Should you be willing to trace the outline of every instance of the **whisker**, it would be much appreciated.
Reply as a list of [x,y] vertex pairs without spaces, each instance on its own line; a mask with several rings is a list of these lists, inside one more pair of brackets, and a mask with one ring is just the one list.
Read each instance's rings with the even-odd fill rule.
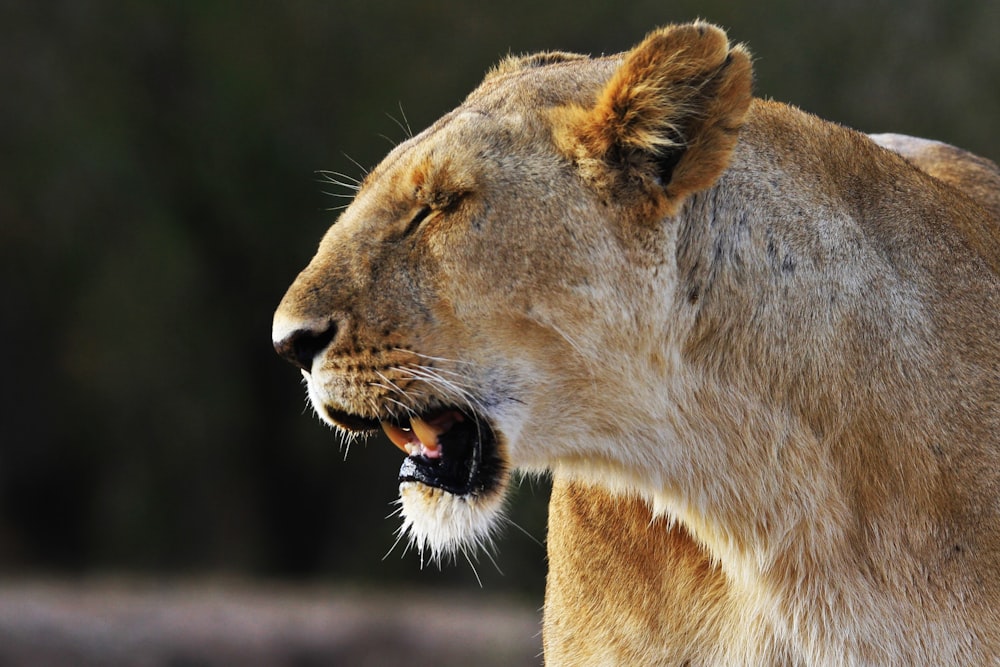
[[503,516],[502,519],[505,524],[512,526],[534,543],[540,547],[545,548],[544,544],[527,530],[511,519],[507,516]]
[[400,143],[392,139],[384,134],[380,133],[376,135],[388,142],[392,148],[396,148]]
[[[486,407],[476,395],[472,386],[454,379],[447,378],[442,375],[442,370],[427,366],[408,365],[395,368],[396,373],[409,375],[413,379],[425,382],[440,392],[452,397],[466,406],[474,413],[481,412],[486,412]],[[452,371],[448,373],[462,379],[465,375]]]
[[380,371],[376,370],[375,373],[385,384],[377,383],[373,382],[369,385],[376,386],[391,391],[399,393],[401,395],[405,395],[405,393],[395,382]]
[[415,356],[434,361],[459,365],[472,365],[472,362],[444,357],[442,357],[425,354],[411,350],[402,348],[394,348],[394,351],[408,353]]
[[400,401],[387,396],[386,399],[388,401],[402,409],[403,413],[407,414],[410,417],[418,417],[417,413],[411,408],[407,405]]
[[397,372],[407,374],[412,378],[426,381],[431,384],[436,383],[443,387],[447,388],[456,393],[468,393],[467,386],[457,381],[443,377],[439,371],[428,367],[416,366],[402,366],[396,368]]
[[503,572],[495,559],[490,547],[492,545],[487,545],[479,545],[481,552],[485,554],[499,574],[502,576],[505,576]]
[[321,177],[319,181],[331,183],[352,189],[359,190],[362,184],[362,181],[345,173],[329,170],[316,170],[314,173]]
[[413,137],[412,129],[411,129],[402,106],[401,101],[398,105],[400,113],[403,119],[403,123],[391,114],[385,112],[385,115],[397,125],[404,133],[406,139],[409,139]]
[[480,588],[484,588],[483,587],[482,581],[475,566],[472,561],[467,550],[463,548],[462,554],[469,565],[478,583]]
[[412,138],[414,135],[409,122],[402,105],[401,101],[397,103],[397,105],[405,125],[405,129],[407,134],[407,138]]
[[[406,392],[393,381],[380,371],[376,371],[376,375],[386,384],[375,382],[370,383],[370,386],[377,387],[396,394],[402,397],[406,397]],[[390,396],[386,396],[385,399],[403,409],[403,411],[411,416],[416,416],[415,411],[406,404]]]
[[342,155],[356,166],[361,171],[364,176],[368,175],[370,170],[364,167],[352,157],[346,153],[342,152]]
[[[395,549],[406,535],[405,531],[402,528],[396,531],[396,538],[392,545],[382,558],[381,560],[385,561]],[[405,549],[403,553],[405,554]]]
[[338,198],[353,200],[356,197],[352,194],[338,193],[326,191],[321,191],[321,193],[327,196]]
[[440,369],[431,366],[417,365],[410,365],[408,366],[400,367],[400,369],[410,371],[414,375],[423,373],[430,377],[439,378],[446,381],[451,382],[457,386],[464,387],[470,387],[472,386],[455,380],[447,380],[441,376],[443,373],[458,378],[467,378],[465,374],[459,372],[446,369]]
[[406,113],[403,109],[403,103],[398,101],[395,105],[399,107],[399,115],[403,117],[403,122],[406,126],[406,139],[413,139],[413,131],[410,127],[410,120],[406,117]]
[[360,189],[360,185],[352,180],[350,181],[344,181],[329,175],[327,175],[317,179],[319,183],[333,185],[351,192],[351,195],[341,195],[344,196],[354,196]]
[[473,394],[470,386],[441,376],[440,371],[431,367],[410,365],[396,368],[397,372],[409,374],[413,378],[424,381],[462,400],[471,408],[477,408],[481,409],[485,407]]

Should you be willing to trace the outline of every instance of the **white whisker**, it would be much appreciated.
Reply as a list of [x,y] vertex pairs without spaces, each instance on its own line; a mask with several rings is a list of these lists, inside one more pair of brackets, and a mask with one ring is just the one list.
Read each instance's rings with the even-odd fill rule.
[[352,157],[346,153],[342,153],[342,155],[355,165],[362,173],[365,176],[367,176],[370,170],[364,167]]
[[320,182],[325,182],[357,191],[361,188],[362,181],[345,173],[327,170],[318,170],[315,172],[320,178]]
[[463,549],[462,554],[469,565],[480,587],[483,588],[482,580],[481,579],[476,568],[471,559],[468,550]]
[[505,515],[502,519],[504,524],[509,525],[516,529],[534,543],[540,547],[545,548],[544,544],[527,530]]
[[481,550],[486,556],[500,575],[503,576],[504,574],[494,557],[494,556],[491,550],[492,546],[491,544],[480,545]]
[[438,392],[463,404],[474,414],[486,412],[486,407],[473,393],[469,387],[457,381],[443,377],[436,369],[425,366],[411,366],[395,368],[397,372],[407,374],[417,380],[425,382],[435,388]]
[[[406,532],[401,528],[396,531],[396,538],[392,545],[382,558],[383,561],[385,561],[395,549],[406,535]],[[405,554],[405,548],[403,553]]]
[[400,114],[402,115],[403,121],[402,122],[389,113],[384,114],[392,121],[404,132],[406,139],[410,139],[413,137],[413,133],[401,103],[398,104]]
[[325,195],[337,198],[352,200],[355,198],[355,195],[342,193],[331,192],[324,190],[320,192]]
[[459,365],[472,365],[472,362],[455,359],[424,354],[415,351],[402,348],[394,348],[394,351],[407,353],[431,361]]

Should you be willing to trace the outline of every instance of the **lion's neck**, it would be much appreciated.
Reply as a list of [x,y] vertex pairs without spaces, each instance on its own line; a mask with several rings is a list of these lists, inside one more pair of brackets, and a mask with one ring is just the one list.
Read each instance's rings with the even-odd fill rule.
[[[673,406],[649,422],[648,430],[620,447],[634,453],[629,467],[609,461],[604,470],[570,463],[557,468],[557,476],[587,480],[626,497],[637,495],[647,500],[655,515],[682,526],[725,576],[727,598],[735,616],[717,621],[734,625],[724,633],[734,639],[742,629],[771,633],[775,645],[789,644],[788,650],[812,663],[834,663],[846,655],[875,664],[901,657],[877,654],[880,637],[901,635],[905,631],[896,625],[906,609],[919,608],[929,601],[918,596],[944,594],[927,585],[918,588],[908,585],[936,569],[937,549],[946,529],[926,510],[934,495],[933,473],[918,481],[919,466],[890,462],[899,477],[890,480],[870,462],[850,459],[842,450],[858,446],[851,433],[820,434],[801,418],[726,387],[688,379],[687,389],[672,390]],[[746,647],[753,646],[759,637],[747,637]],[[837,636],[826,636],[827,629],[836,629]],[[608,442],[599,449],[610,450],[614,445]]]
[[[852,216],[855,209],[822,189],[836,184],[797,183],[810,175],[811,164],[758,162],[746,146],[737,149],[738,164],[714,188],[691,199],[681,216],[671,251],[677,258],[677,274],[664,278],[665,301],[641,305],[663,328],[658,339],[666,349],[635,352],[641,358],[663,360],[622,368],[618,357],[595,361],[595,365],[621,369],[623,376],[591,398],[614,417],[577,459],[566,458],[556,472],[597,483],[616,492],[641,495],[661,515],[681,524],[721,568],[741,609],[765,615],[774,632],[875,662],[889,658],[872,652],[884,635],[903,632],[894,625],[907,608],[945,609],[957,593],[906,584],[947,568],[945,540],[959,546],[971,536],[954,534],[955,518],[939,501],[968,493],[950,484],[941,454],[925,444],[953,440],[948,424],[949,401],[958,401],[932,360],[940,351],[919,292],[887,262],[885,253]],[[760,194],[760,187],[804,193],[799,199]],[[855,141],[845,130],[828,127],[829,141]],[[840,628],[838,638],[823,636],[824,628]]]

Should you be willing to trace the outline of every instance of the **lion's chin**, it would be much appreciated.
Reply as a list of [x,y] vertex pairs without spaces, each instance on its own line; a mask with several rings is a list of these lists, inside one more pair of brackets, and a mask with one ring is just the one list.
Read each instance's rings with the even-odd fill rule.
[[422,556],[440,563],[442,559],[451,559],[457,554],[468,554],[490,545],[494,535],[502,521],[504,502],[507,487],[508,475],[504,474],[496,480],[496,486],[491,493],[484,495],[458,495],[419,482],[405,481],[400,484],[400,499],[403,522],[400,530],[409,537],[411,543]]

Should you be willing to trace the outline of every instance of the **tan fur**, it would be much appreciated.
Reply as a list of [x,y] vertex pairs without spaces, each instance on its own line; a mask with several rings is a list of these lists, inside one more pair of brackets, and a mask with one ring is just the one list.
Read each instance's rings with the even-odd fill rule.
[[454,111],[394,151],[371,174],[280,305],[273,325],[276,348],[305,366],[311,401],[322,418],[349,431],[446,404],[459,405],[492,426],[504,465],[501,484],[463,497],[411,481],[401,488],[406,525],[420,548],[444,554],[487,540],[502,509],[508,467],[553,472],[544,632],[546,661],[556,665],[983,664],[1000,662],[1000,171],[990,162],[943,144],[893,135],[869,137],[780,104],[750,99],[751,58],[715,27],[701,23],[661,28],[626,55],[589,59],[559,52],[506,60]]

